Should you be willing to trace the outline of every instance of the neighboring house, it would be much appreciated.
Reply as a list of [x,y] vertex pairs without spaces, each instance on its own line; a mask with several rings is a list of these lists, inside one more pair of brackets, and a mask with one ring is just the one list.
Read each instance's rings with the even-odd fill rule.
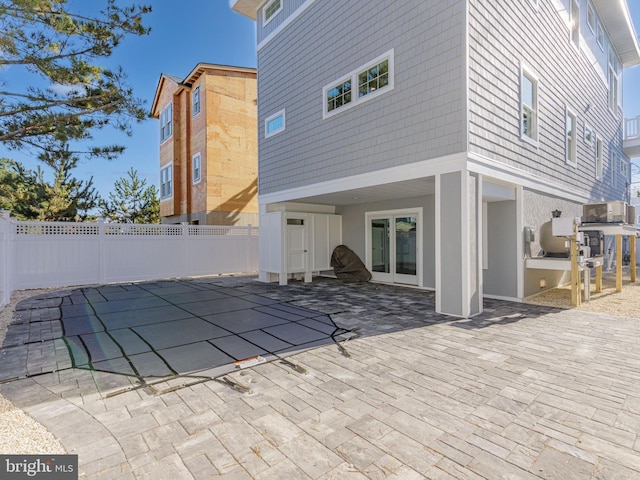
[[183,223],[217,225],[258,225],[257,178],[257,142],[256,69],[200,63],[183,79],[164,74],[160,77],[151,111],[152,116],[160,120],[160,212],[163,223]]
[[375,280],[436,290],[436,311],[464,317],[481,312],[483,297],[519,300],[561,280],[547,270],[526,269],[526,256],[539,254],[539,229],[557,208],[566,216],[581,216],[583,202],[628,198],[629,160],[622,146],[622,69],[640,63],[640,51],[626,2],[606,0],[378,0],[231,0],[232,9],[257,21],[258,96],[261,232],[261,280],[285,282],[288,273],[322,270],[326,248],[341,240],[362,258]]

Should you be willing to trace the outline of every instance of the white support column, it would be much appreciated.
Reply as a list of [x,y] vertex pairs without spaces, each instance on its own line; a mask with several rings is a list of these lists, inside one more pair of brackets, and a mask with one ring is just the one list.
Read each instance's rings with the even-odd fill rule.
[[436,175],[436,312],[465,318],[480,313],[482,309],[481,231],[482,218],[480,197],[482,193],[479,178],[464,171]]
[[522,299],[524,298],[525,255],[524,244],[524,228],[523,205],[523,188],[521,184],[516,187],[516,231],[517,277],[517,298]]

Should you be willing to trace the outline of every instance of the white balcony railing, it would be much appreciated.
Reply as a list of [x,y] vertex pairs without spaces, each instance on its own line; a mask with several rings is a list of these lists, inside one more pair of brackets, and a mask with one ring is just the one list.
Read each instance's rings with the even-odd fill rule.
[[632,140],[640,138],[640,116],[633,118],[625,119],[624,140]]

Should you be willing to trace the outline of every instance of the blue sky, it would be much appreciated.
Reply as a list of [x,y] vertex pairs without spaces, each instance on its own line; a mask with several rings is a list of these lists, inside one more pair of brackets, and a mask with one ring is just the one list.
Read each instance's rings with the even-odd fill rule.
[[[111,65],[122,65],[127,72],[136,96],[147,101],[146,108],[150,108],[160,74],[165,73],[183,78],[200,62],[250,67],[256,67],[254,22],[232,11],[227,0],[187,0],[179,6],[175,0],[146,0],[153,5],[153,12],[146,16],[146,24],[152,28],[150,35],[143,37],[129,38],[123,41],[109,61]],[[95,135],[99,144],[119,143],[127,147],[126,152],[114,161],[91,160],[81,164],[75,174],[79,178],[94,177],[94,184],[103,197],[107,197],[117,179],[123,176],[133,166],[148,183],[158,184],[159,170],[158,162],[159,134],[158,120],[150,119],[135,126],[132,138],[106,131]],[[625,118],[640,115],[640,65],[626,71],[624,79],[624,102]],[[22,161],[28,168],[35,168],[38,162],[28,156],[0,147],[0,155]],[[640,32],[640,0],[627,0],[637,29]],[[636,175],[635,180],[640,180],[640,175]],[[640,182],[634,185],[640,188]]]

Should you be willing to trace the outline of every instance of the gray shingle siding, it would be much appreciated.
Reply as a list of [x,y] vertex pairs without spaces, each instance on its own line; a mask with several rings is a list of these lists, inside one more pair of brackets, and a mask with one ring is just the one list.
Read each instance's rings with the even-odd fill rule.
[[[622,156],[621,115],[613,115],[608,109],[608,89],[601,75],[591,63],[584,51],[577,51],[570,42],[568,25],[549,1],[540,1],[537,10],[526,1],[500,0],[469,0],[469,106],[469,147],[471,151],[561,184],[582,189],[593,199],[609,199],[622,198],[626,185],[620,175],[614,188],[613,174],[617,174],[617,166],[611,165],[612,151]],[[539,146],[534,146],[520,139],[520,114],[519,91],[521,63],[529,67],[539,76]],[[565,163],[565,106],[570,107],[577,116],[577,167]],[[603,162],[604,172],[602,180],[595,180],[595,141],[589,146],[584,139],[585,121],[604,142]],[[585,18],[586,1],[581,1],[581,16]],[[592,32],[582,31],[586,37]]]
[[279,27],[308,0],[281,0],[282,10],[270,19],[270,20],[265,26],[263,23],[263,12],[266,1],[259,10],[256,23],[257,31],[257,43],[259,44]]
[[[279,34],[273,37],[258,51],[259,101],[260,194],[264,194],[465,151],[467,147],[465,83],[465,2],[460,0],[416,1],[318,0]],[[353,107],[324,120],[322,88],[393,48],[395,53],[395,89]],[[264,139],[264,118],[286,108],[286,131]]]

